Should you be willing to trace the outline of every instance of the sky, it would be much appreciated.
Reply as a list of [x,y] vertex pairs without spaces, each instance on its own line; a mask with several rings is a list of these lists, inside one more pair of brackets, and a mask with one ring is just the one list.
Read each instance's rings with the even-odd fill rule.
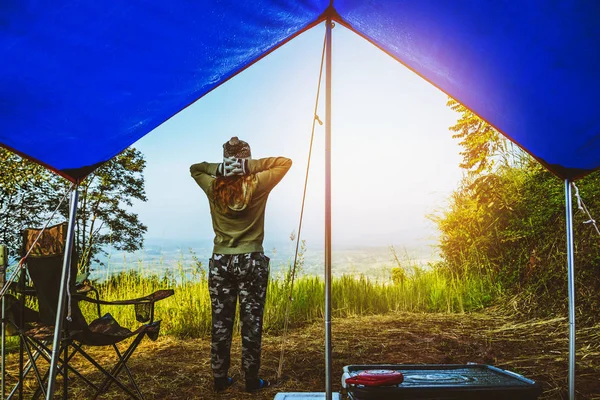
[[[332,85],[332,241],[334,246],[417,246],[432,242],[437,235],[435,225],[425,216],[442,210],[461,177],[459,147],[448,128],[456,122],[457,114],[446,106],[446,95],[379,49],[338,24],[333,30]],[[265,221],[266,241],[286,241],[298,227],[310,142],[325,27],[321,24],[296,38],[179,113],[133,145],[144,154],[147,164],[145,175],[148,202],[135,204],[135,211],[148,227],[147,240],[205,240],[213,237],[208,204],[204,194],[189,174],[189,165],[203,161],[221,162],[222,144],[234,135],[250,143],[253,158],[284,156],[293,159],[293,166],[285,178],[270,194]],[[324,239],[324,203],[325,126],[316,124],[301,237],[311,247],[322,247]],[[317,115],[325,121],[325,84],[323,80]]]

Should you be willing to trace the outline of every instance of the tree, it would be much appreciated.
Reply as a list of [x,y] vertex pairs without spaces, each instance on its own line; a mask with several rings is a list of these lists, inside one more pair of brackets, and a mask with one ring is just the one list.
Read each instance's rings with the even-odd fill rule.
[[[92,261],[101,264],[99,256],[106,252],[106,247],[112,247],[118,250],[135,251],[143,247],[143,235],[148,229],[131,210],[135,200],[146,201],[143,173],[145,166],[145,161],[142,154],[133,148],[129,148],[100,167],[82,181],[79,186],[79,200],[75,231],[75,243],[79,259],[80,271],[89,272]],[[25,227],[40,226],[49,218],[70,186],[69,182],[33,163],[3,150],[3,161],[10,172],[3,177],[2,196],[7,199],[2,204],[2,211],[15,209],[20,211],[11,213],[12,218],[6,218],[6,223],[0,226],[3,239],[11,248],[13,255],[18,251],[20,240],[19,232]],[[57,223],[68,219],[69,205],[64,202],[50,223]]]
[[[454,192],[445,211],[432,217],[440,232],[439,246],[445,267],[449,272],[463,276],[472,273],[487,274],[508,293],[514,294],[533,303],[547,306],[539,309],[548,312],[566,307],[567,290],[565,269],[566,252],[564,198],[564,183],[544,168],[531,157],[503,138],[491,126],[451,99],[447,104],[460,114],[457,124],[450,127],[463,148],[461,167],[467,171],[460,185]],[[577,268],[577,284],[579,292],[595,293],[600,289],[600,238],[594,229],[583,223],[589,219],[584,213],[575,211],[574,217],[575,261]],[[595,172],[576,182],[593,217],[600,215],[600,172]],[[580,310],[591,316],[596,316],[600,310],[600,300],[595,296],[587,296],[579,302]]]
[[0,242],[8,246],[10,257],[16,257],[20,253],[21,245],[21,237],[20,232],[27,227],[36,226],[41,224],[45,215],[49,215],[48,203],[44,201],[54,191],[53,182],[56,176],[38,164],[26,160],[5,149],[0,148],[0,200]]
[[454,99],[449,98],[447,105],[453,110],[460,114],[456,124],[448,128],[455,133],[452,137],[460,140],[459,144],[464,150],[460,153],[463,157],[463,161],[458,166],[465,170],[470,178],[487,175],[501,168],[529,165],[532,161],[531,157],[503,136],[495,129]]
[[506,248],[502,246],[503,235],[521,191],[520,187],[523,176],[521,166],[531,163],[530,157],[514,146],[492,127],[455,100],[449,99],[447,105],[460,114],[457,123],[449,128],[454,133],[453,138],[460,139],[459,145],[464,149],[461,153],[463,159],[459,164],[466,172],[459,186],[451,196],[449,207],[443,214],[432,217],[441,233],[440,244],[442,255],[453,272],[461,274],[472,272],[498,274],[502,269],[499,265],[506,254]]
[[[88,273],[92,262],[103,264],[98,256],[106,253],[105,247],[109,247],[129,252],[143,248],[143,235],[148,229],[131,210],[134,200],[147,201],[145,193],[143,173],[146,163],[141,153],[133,148],[128,148],[90,174],[79,186],[80,197],[76,222],[76,246],[79,256],[79,270]],[[68,208],[66,204],[61,210],[63,217],[68,218]],[[63,189],[68,185],[62,183]]]

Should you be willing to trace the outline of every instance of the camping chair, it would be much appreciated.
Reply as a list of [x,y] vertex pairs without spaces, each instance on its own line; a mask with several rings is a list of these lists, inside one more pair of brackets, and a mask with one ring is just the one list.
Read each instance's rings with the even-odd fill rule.
[[[18,336],[24,331],[22,327],[30,327],[30,324],[39,322],[39,312],[24,305],[24,295],[25,291],[23,283],[12,281],[6,282],[7,251],[4,246],[0,246],[0,252],[4,248],[4,263],[1,265],[3,270],[0,276],[3,288],[6,284],[6,291],[2,298],[2,380],[1,385],[2,399],[10,400],[19,389],[19,397],[22,398],[22,385],[16,384],[13,389],[7,397],[5,396],[7,372],[6,369],[6,336]],[[20,342],[19,372],[16,380],[21,383],[21,377],[32,369],[31,362],[28,361],[27,365],[23,366],[23,351],[22,342]],[[37,353],[32,355],[34,359],[38,359],[39,355]],[[31,287],[26,290],[33,294]],[[13,378],[15,377],[11,374],[7,374]]]
[[[127,365],[128,361],[143,338],[147,336],[152,340],[157,340],[160,328],[160,320],[154,320],[154,304],[158,301],[173,295],[173,290],[159,290],[147,296],[133,300],[105,301],[99,299],[97,291],[87,282],[76,287],[74,278],[68,287],[67,302],[67,319],[63,325],[62,339],[59,351],[58,373],[63,379],[63,399],[67,398],[68,392],[69,372],[73,372],[94,390],[93,398],[96,398],[114,383],[130,397],[134,399],[143,399],[143,395]],[[45,386],[49,373],[48,369],[43,375],[36,363],[37,358],[42,358],[49,362],[51,353],[50,345],[53,339],[63,262],[65,254],[67,225],[63,223],[45,229],[35,245],[34,242],[41,230],[37,229],[28,229],[23,232],[23,250],[27,251],[33,246],[26,260],[26,269],[35,290],[39,312],[39,321],[21,325],[21,337],[22,347],[27,354],[38,383],[33,399],[45,394]],[[121,326],[109,313],[101,315],[100,305],[131,305],[135,307],[136,320],[144,325],[133,331]],[[83,346],[112,346],[117,357],[117,363],[110,369],[105,368],[85,351]],[[78,354],[82,356],[104,375],[103,381],[99,384],[94,383],[72,367],[70,362]],[[95,304],[99,317],[90,323],[86,321],[79,307],[80,300]],[[124,352],[118,349],[117,344],[129,338],[134,338]],[[76,277],[77,261],[74,255],[71,259],[71,277]],[[124,371],[129,379],[129,386],[118,377]],[[96,299],[87,295],[94,291]],[[21,386],[23,381],[21,361]]]

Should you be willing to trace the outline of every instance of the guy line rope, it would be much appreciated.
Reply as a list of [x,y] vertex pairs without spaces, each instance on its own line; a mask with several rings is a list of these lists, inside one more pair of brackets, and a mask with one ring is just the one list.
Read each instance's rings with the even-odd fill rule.
[[291,274],[288,300],[286,307],[282,337],[279,364],[277,372],[277,378],[280,379],[282,375],[284,358],[285,347],[289,322],[289,317],[292,301],[293,303],[293,290],[297,264],[303,217],[310,166],[316,123],[323,124],[317,113],[319,102],[320,93],[323,71],[325,57],[326,41],[326,37],[325,35],[323,46],[320,69],[314,111],[308,158],[304,186],[298,230],[296,242],[294,261]]
[[582,223],[586,224],[590,224],[591,223],[594,227],[597,233],[600,235],[600,230],[597,225],[595,219],[593,219],[587,208],[584,203],[579,193],[579,190],[577,186],[573,182],[571,183],[575,191],[575,196],[577,199],[578,208],[586,213],[587,217],[590,218]]

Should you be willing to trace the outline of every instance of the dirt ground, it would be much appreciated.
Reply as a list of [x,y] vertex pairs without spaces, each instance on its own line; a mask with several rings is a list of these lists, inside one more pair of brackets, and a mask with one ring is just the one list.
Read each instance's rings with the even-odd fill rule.
[[[542,399],[566,399],[568,388],[568,322],[564,319],[517,321],[487,314],[403,314],[336,319],[332,322],[333,338],[333,391],[339,391],[343,365],[413,363],[441,364],[463,364],[470,362],[492,365],[518,373],[541,384],[543,389]],[[170,337],[161,337],[155,342],[145,339],[129,363],[147,399],[273,399],[278,392],[324,392],[324,336],[322,323],[289,331],[284,346],[283,378],[273,387],[255,394],[243,393],[243,383],[240,378],[240,340],[236,337],[233,343],[231,372],[238,382],[224,394],[213,394],[209,360],[209,338],[181,340]],[[578,329],[576,385],[577,399],[600,399],[600,326]],[[263,342],[263,358],[262,375],[268,379],[274,379],[278,368],[282,342],[282,336],[265,335]],[[91,393],[75,380],[69,398],[88,399]],[[127,398],[113,387],[100,398],[109,399]],[[101,360],[109,361],[110,352],[92,349],[92,353]],[[8,365],[9,372],[14,371],[16,356],[11,354]],[[87,376],[94,377],[94,372],[81,364],[81,370]],[[29,379],[27,386],[27,392],[35,382]],[[14,380],[10,375],[6,382],[10,383]]]

